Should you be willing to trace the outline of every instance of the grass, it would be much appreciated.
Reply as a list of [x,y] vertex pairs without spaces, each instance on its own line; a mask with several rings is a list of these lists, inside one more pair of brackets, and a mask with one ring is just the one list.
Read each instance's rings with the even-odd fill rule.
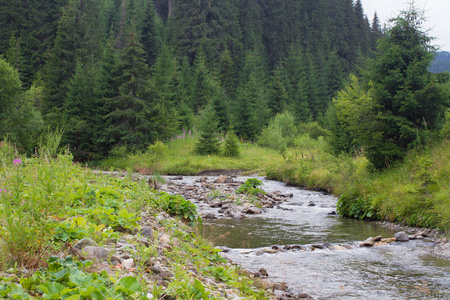
[[[73,163],[71,154],[28,158],[19,156],[9,144],[3,142],[0,146],[0,299],[147,299],[150,294],[155,300],[169,295],[175,299],[224,299],[228,290],[243,299],[269,299],[270,294],[256,286],[250,278],[242,275],[237,267],[232,266],[219,255],[220,250],[215,249],[194,234],[189,221],[198,221],[194,205],[182,198],[151,190],[145,181],[132,181],[131,177],[117,178],[94,173],[89,169]],[[103,248],[127,238],[128,243],[135,243],[136,250],[130,252],[136,267],[127,271],[110,265],[110,273],[97,271],[98,265],[73,252],[72,245],[83,238],[90,238]],[[152,278],[151,263],[155,259],[160,260],[174,277],[158,281]],[[153,236],[147,245],[138,241],[139,235],[130,240],[126,237],[137,234],[143,226],[154,228]],[[164,235],[169,235],[171,246],[167,248],[160,245],[158,240]],[[174,217],[162,217],[162,210]],[[145,220],[141,218],[145,212]]]
[[204,156],[196,154],[195,149],[196,135],[184,135],[170,141],[165,144],[157,146],[158,150],[151,147],[146,151],[133,154],[125,154],[121,156],[114,156],[101,161],[94,165],[102,169],[110,169],[111,167],[124,170],[130,169],[145,174],[186,175],[195,175],[203,171],[224,169],[229,170],[243,170],[249,173],[264,172],[268,165],[280,163],[283,161],[279,151],[260,147],[254,144],[248,143],[240,143],[240,154],[236,157],[228,157],[221,154]]
[[369,169],[369,164],[363,155],[350,156],[342,155],[337,157],[332,155],[327,151],[326,144],[312,140],[308,144],[310,148],[306,151],[299,148],[289,150],[284,163],[276,166],[270,167],[267,172],[267,177],[308,188],[325,190],[339,196],[338,209],[341,215],[354,218],[363,218],[394,221],[408,225],[443,229],[445,231],[450,229],[450,144],[448,138],[420,149],[410,152],[403,161],[383,171],[376,173]]

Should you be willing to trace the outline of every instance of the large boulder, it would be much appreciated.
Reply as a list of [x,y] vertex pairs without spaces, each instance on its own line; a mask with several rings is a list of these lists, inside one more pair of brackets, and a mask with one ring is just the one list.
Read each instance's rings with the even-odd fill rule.
[[104,261],[108,259],[109,255],[109,250],[106,249],[101,247],[91,246],[85,246],[82,250],[82,254],[87,258],[96,261]]
[[78,250],[82,250],[84,247],[89,246],[98,247],[98,244],[96,242],[89,238],[85,238],[76,243],[73,247]]
[[214,179],[214,183],[219,183],[221,184],[226,183],[227,179],[227,176],[221,175],[215,180]]
[[404,242],[410,241],[409,240],[409,235],[406,233],[402,231],[400,232],[398,232],[394,234],[394,238],[395,237],[397,241]]

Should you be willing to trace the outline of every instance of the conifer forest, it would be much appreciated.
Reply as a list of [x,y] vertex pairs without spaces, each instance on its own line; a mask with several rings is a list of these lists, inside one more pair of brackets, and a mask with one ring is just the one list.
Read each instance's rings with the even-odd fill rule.
[[231,128],[244,140],[254,141],[271,118],[282,112],[290,112],[297,122],[319,121],[323,124],[332,99],[348,80],[348,74],[357,73],[368,57],[374,57],[377,41],[383,34],[377,15],[367,18],[360,1],[344,0],[307,1],[303,0],[222,0],[63,0],[49,1],[27,0],[2,0],[0,4],[0,41],[1,67],[8,85],[2,93],[1,134],[27,151],[32,151],[41,132],[58,129],[64,131],[62,143],[67,144],[77,160],[85,161],[105,157],[116,146],[126,145],[128,149],[143,149],[158,140],[167,140],[182,129],[192,129],[201,111],[211,105],[218,123],[217,132],[226,132]]

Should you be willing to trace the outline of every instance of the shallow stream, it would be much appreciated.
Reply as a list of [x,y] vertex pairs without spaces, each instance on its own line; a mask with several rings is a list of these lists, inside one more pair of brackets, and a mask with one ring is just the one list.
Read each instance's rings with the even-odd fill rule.
[[[276,208],[268,209],[261,215],[248,217],[240,221],[228,219],[204,220],[203,235],[217,246],[225,246],[232,249],[223,255],[246,269],[256,272],[261,268],[267,269],[270,281],[286,282],[292,292],[309,294],[316,299],[450,299],[450,261],[433,257],[429,253],[434,244],[426,241],[416,240],[403,243],[394,242],[386,246],[363,248],[357,246],[358,242],[374,236],[393,237],[394,231],[378,226],[373,222],[347,219],[328,214],[335,210],[337,200],[334,196],[287,186],[283,183],[257,178],[263,181],[263,190],[270,192],[279,191],[284,194],[292,193],[293,197]],[[270,254],[260,250],[273,246],[322,244],[329,243],[333,245],[352,245],[351,249],[340,250],[318,249],[314,251],[297,250],[285,251]],[[195,184],[197,177],[183,177],[184,184]],[[209,208],[203,203],[196,203],[200,210]],[[238,181],[245,181],[246,177],[239,177]]]

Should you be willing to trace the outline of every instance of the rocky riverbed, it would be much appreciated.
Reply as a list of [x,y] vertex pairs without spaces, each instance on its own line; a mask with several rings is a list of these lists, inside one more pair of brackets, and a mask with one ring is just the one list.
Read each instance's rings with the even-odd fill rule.
[[[311,210],[312,214],[319,214],[325,223],[333,219],[340,218],[336,214],[334,205],[314,198],[318,194],[312,194],[311,200],[298,203],[290,189],[267,190],[265,194],[261,193],[254,195],[237,194],[236,190],[246,181],[246,177],[224,175],[222,176],[187,177],[167,177],[167,182],[158,188],[170,193],[179,194],[195,203],[206,224],[214,224],[215,230],[223,224],[225,228],[218,235],[225,235],[244,224],[250,223],[254,220],[263,220],[267,216],[274,215],[275,210],[277,216],[294,216],[295,210],[301,207],[304,211]],[[281,281],[277,268],[258,268],[266,264],[259,264],[257,257],[266,257],[269,261],[271,255],[275,258],[292,253],[319,253],[348,251],[352,256],[355,250],[359,255],[361,249],[379,248],[383,251],[389,251],[387,247],[392,247],[393,251],[398,251],[400,243],[411,243],[414,250],[422,244],[425,251],[419,254],[427,253],[439,258],[450,259],[450,244],[447,238],[442,237],[441,233],[435,230],[408,227],[385,222],[367,222],[378,228],[388,228],[387,232],[382,235],[368,235],[360,240],[350,239],[346,242],[324,241],[317,234],[317,241],[310,239],[305,243],[274,243],[260,247],[247,247],[236,252],[235,247],[220,247],[224,252],[224,256],[238,263],[244,264],[248,261],[255,260],[250,268],[255,277],[267,277],[271,280],[278,282],[277,288],[291,286],[289,280]],[[282,297],[311,297],[309,291],[314,296],[313,291],[305,290],[300,291],[297,287]],[[242,239],[252,238],[253,232],[248,232]],[[358,228],[361,223],[354,225]],[[317,297],[322,298],[319,292]],[[373,249],[374,253],[380,252]],[[372,233],[369,229],[368,234]]]
[[[293,193],[284,193],[281,191],[274,191],[253,195],[239,194],[235,192],[245,181],[245,177],[221,175],[217,177],[199,177],[185,182],[183,176],[168,177],[167,182],[159,187],[160,189],[170,193],[181,195],[196,204],[201,215],[204,220],[228,218],[229,219],[240,220],[257,215],[262,215],[269,209],[274,209],[289,210],[279,205],[293,197]],[[422,240],[435,243],[436,247],[431,252],[432,254],[446,259],[450,259],[450,246],[448,238],[443,238],[441,232],[429,229],[404,226],[388,222],[376,222],[378,226],[389,228],[397,231],[394,236],[386,237],[379,236],[369,237],[366,240],[348,245],[312,244],[309,250],[326,248],[342,250],[343,248],[380,246],[395,242],[406,242],[412,240]],[[275,249],[280,250],[300,249],[305,248],[299,245],[273,245],[271,252]],[[318,205],[311,200],[306,206],[313,207]],[[330,208],[329,216],[336,215],[335,209]]]

